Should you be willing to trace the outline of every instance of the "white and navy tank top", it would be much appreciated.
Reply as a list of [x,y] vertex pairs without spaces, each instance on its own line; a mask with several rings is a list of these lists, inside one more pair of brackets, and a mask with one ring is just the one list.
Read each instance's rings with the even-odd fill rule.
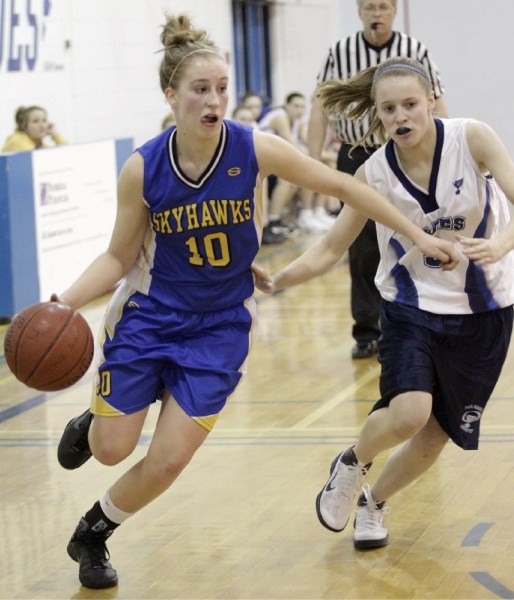
[[[508,200],[490,175],[482,173],[471,156],[466,137],[467,119],[435,119],[437,140],[428,190],[421,189],[405,174],[397,157],[392,139],[365,162],[365,172],[368,183],[385,196],[406,216],[430,234],[455,242],[457,235],[479,238],[492,238],[505,228],[510,219]],[[410,240],[377,222],[377,232],[381,258],[375,281],[382,296],[386,300],[399,302],[438,314],[470,314],[509,306],[514,303],[514,253],[510,252],[496,263],[480,267],[471,262],[461,253],[459,265],[452,271],[443,271],[438,261],[421,254]]]

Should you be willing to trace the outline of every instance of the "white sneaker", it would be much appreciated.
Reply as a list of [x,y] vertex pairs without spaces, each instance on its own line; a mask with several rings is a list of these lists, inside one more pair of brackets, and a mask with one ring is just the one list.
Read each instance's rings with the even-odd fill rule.
[[313,213],[315,219],[323,224],[329,228],[332,226],[336,219],[336,217],[332,216],[325,211],[327,210],[316,211],[315,209]]
[[356,515],[354,525],[355,529],[354,536],[354,547],[358,549],[366,549],[382,547],[388,544],[388,531],[383,525],[384,517],[392,512],[390,507],[382,506],[380,509],[376,502],[373,498],[369,484],[364,484],[362,491],[365,499],[359,501],[359,504],[356,509]]
[[312,213],[308,214],[302,214],[301,212],[297,218],[296,224],[300,229],[310,231],[327,231],[331,226],[321,221]]
[[352,447],[335,457],[331,466],[329,479],[322,490],[318,495],[316,501],[316,507],[318,518],[322,525],[332,531],[338,532],[343,530],[347,524],[352,510],[352,506],[356,495],[361,488],[363,480],[369,470],[371,463],[360,467]]

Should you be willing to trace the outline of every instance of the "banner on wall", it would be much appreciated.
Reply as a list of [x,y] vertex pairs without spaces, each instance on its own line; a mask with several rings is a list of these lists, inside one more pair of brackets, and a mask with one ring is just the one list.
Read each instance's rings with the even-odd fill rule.
[[115,141],[100,142],[75,146],[70,145],[34,152],[32,157],[37,258],[39,267],[40,300],[48,300],[53,292],[59,293],[69,286],[97,255],[106,250],[111,235],[116,213],[116,185],[117,175]]
[[37,71],[60,71],[65,69],[65,43],[62,37],[61,17],[56,10],[63,3],[57,3],[51,0],[10,0],[0,0],[0,73],[32,72]]

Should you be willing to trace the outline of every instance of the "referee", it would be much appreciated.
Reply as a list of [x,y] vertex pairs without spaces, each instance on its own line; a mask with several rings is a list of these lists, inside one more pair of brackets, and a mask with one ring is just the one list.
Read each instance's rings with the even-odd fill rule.
[[[436,111],[439,117],[447,117],[447,111],[443,96],[444,92],[437,67],[425,45],[410,36],[392,29],[397,10],[397,0],[357,0],[359,15],[364,29],[338,41],[328,51],[317,78],[318,84],[330,79],[346,79],[368,67],[376,65],[388,58],[401,56],[418,60],[427,69],[436,99]],[[379,260],[375,223],[369,220],[349,250],[349,259],[351,282],[351,309],[354,322],[352,332],[355,342],[352,352],[352,359],[369,358],[378,352],[380,296],[374,283]],[[335,127],[342,144],[338,155],[337,169],[353,175],[357,169],[378,147],[378,141],[372,136],[365,138],[365,146],[359,146],[350,151],[356,140],[364,137],[369,125],[367,120],[356,123],[338,116],[329,122]],[[319,160],[327,131],[328,119],[321,109],[319,100],[315,97],[312,102],[308,131],[308,145],[310,155]]]

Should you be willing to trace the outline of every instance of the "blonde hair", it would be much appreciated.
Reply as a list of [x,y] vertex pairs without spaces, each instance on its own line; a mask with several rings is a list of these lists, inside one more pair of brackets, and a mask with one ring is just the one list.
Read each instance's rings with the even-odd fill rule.
[[375,102],[375,92],[376,82],[380,79],[395,76],[413,76],[417,78],[428,94],[432,89],[428,75],[421,63],[405,57],[390,58],[377,66],[370,67],[344,81],[340,80],[328,80],[318,86],[316,93],[321,102],[322,109],[327,114],[336,114],[338,118],[344,118],[361,122],[368,114],[370,126],[365,135],[353,144],[352,149],[364,143],[366,138],[375,135],[382,144],[387,140],[385,130],[377,114]]
[[220,58],[223,58],[220,52],[205,30],[194,28],[189,17],[183,14],[176,16],[166,13],[166,22],[161,33],[160,38],[163,48],[164,55],[159,68],[160,85],[163,92],[169,87],[173,88],[177,86],[188,63],[191,56],[195,56],[200,53],[205,52],[214,54]]

